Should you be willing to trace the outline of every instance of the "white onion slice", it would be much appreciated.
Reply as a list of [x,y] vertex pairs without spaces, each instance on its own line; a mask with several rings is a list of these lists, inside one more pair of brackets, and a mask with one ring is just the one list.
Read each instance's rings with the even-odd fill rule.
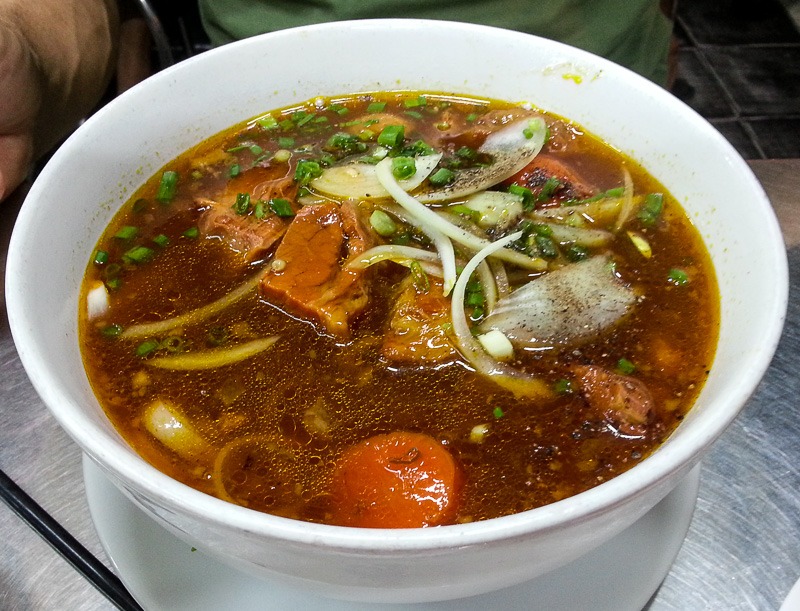
[[454,182],[443,187],[428,187],[415,194],[419,201],[426,203],[446,201],[461,198],[486,189],[512,176],[524,168],[539,154],[545,143],[547,135],[547,125],[541,117],[532,118],[526,117],[507,125],[489,135],[477,151],[490,155],[494,159],[490,165],[459,170]]
[[451,314],[454,336],[458,349],[478,373],[487,376],[501,386],[519,395],[544,398],[551,396],[552,392],[542,380],[522,373],[492,358],[486,353],[478,340],[472,335],[464,309],[465,289],[470,277],[481,262],[493,253],[523,236],[521,230],[488,245],[476,254],[465,266],[455,285],[451,299]]
[[414,208],[418,207],[423,209],[438,220],[439,216],[426,208],[406,192],[395,178],[391,168],[391,160],[388,158],[383,160],[376,165],[376,176],[388,193],[402,206],[420,222],[419,226],[432,240],[440,257],[443,271],[443,293],[446,297],[454,287],[456,275],[455,253],[452,243],[446,234],[441,231],[440,227],[442,223],[432,224],[427,222],[416,214]]
[[624,191],[622,196],[623,204],[616,222],[614,226],[614,232],[617,232],[626,224],[634,210],[635,204],[633,196],[634,188],[632,178],[627,168],[623,166]]
[[125,329],[119,337],[131,339],[159,335],[176,328],[198,323],[218,313],[251,293],[261,281],[264,272],[260,271],[234,290],[215,301],[199,308],[169,319],[134,325]]
[[86,299],[87,315],[89,320],[93,320],[106,314],[110,306],[108,291],[103,283],[98,281],[92,285],[94,286],[88,291]]
[[[494,243],[477,236],[447,221],[440,215],[397,186],[392,185],[397,183],[391,172],[391,162],[388,158],[377,164],[376,168],[379,178],[395,200],[413,216],[424,231],[434,230],[438,233],[442,234],[474,251],[478,251]],[[540,258],[531,258],[522,253],[508,249],[492,249],[492,255],[524,268],[539,271],[546,269],[547,262]]]
[[142,420],[145,427],[151,435],[171,450],[185,458],[191,458],[209,451],[211,446],[194,428],[176,408],[161,400],[156,400],[145,409]]
[[[320,176],[309,183],[313,189],[330,196],[346,199],[356,199],[369,200],[386,198],[390,195],[378,179],[376,173],[376,165],[359,162],[325,168]],[[410,177],[397,182],[404,191],[410,191],[419,187],[435,168],[442,157],[441,152],[430,155],[415,157],[416,172]]]
[[230,347],[192,352],[179,353],[166,356],[152,358],[145,361],[147,365],[162,369],[184,371],[211,369],[231,365],[251,357],[269,348],[278,340],[279,336],[264,337]]

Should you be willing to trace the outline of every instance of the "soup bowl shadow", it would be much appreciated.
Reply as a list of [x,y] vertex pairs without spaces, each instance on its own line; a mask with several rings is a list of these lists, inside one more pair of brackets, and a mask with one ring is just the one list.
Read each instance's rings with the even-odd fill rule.
[[[8,256],[6,296],[11,329],[24,366],[40,396],[62,427],[130,499],[171,532],[232,566],[334,597],[359,601],[408,602],[453,599],[509,586],[549,572],[597,547],[634,523],[677,485],[736,417],[766,371],[781,332],[787,302],[787,264],[780,231],[767,197],[743,160],[717,131],[668,92],[631,72],[588,53],[537,37],[482,26],[418,20],[373,20],[317,25],[265,35],[215,49],[163,71],[121,95],[95,114],[63,144],[37,178],[19,214]],[[451,92],[530,104],[573,120],[637,161],[672,192],[698,228],[712,256],[721,292],[721,328],[717,353],[707,381],[693,409],[670,438],[656,452],[629,471],[586,492],[542,508],[482,522],[416,530],[369,530],[305,523],[263,514],[210,497],[163,475],[136,454],[111,425],[95,397],[84,372],[77,336],[79,286],[96,241],[122,203],[150,176],[183,151],[223,129],[264,112],[317,96],[400,89]],[[431,42],[447,53],[431,54]]]

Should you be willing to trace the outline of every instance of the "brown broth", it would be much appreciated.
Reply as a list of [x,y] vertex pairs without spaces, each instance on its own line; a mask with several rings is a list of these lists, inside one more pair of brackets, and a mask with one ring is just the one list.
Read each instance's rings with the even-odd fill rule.
[[[570,379],[570,364],[591,363],[616,372],[621,358],[636,364],[633,375],[647,385],[657,405],[655,418],[641,435],[622,435],[573,388],[548,400],[519,399],[460,363],[425,369],[387,364],[380,356],[381,338],[404,267],[382,262],[374,272],[370,308],[354,322],[352,337],[345,339],[321,332],[319,325],[290,316],[255,292],[211,319],[172,332],[179,350],[207,349],[209,330],[226,329],[228,344],[276,334],[282,338],[270,349],[245,361],[211,370],[184,372],[153,368],[135,351],[142,341],[108,336],[111,323],[123,329],[140,322],[165,319],[204,305],[232,291],[266,263],[262,259],[247,263],[220,240],[182,235],[198,223],[197,197],[215,198],[224,190],[240,192],[286,172],[277,162],[261,168],[259,158],[285,148],[295,150],[345,128],[373,102],[382,101],[414,125],[423,120],[414,138],[436,137],[444,110],[462,117],[510,106],[501,102],[428,94],[424,105],[407,107],[404,101],[418,99],[418,92],[350,96],[323,100],[269,113],[287,128],[264,129],[257,119],[233,128],[199,145],[164,167],[180,175],[177,193],[168,205],[156,201],[161,173],[149,180],[115,218],[97,246],[108,255],[108,264],[88,264],[82,299],[97,280],[110,286],[111,310],[97,322],[81,314],[80,338],[87,374],[103,408],[125,439],[149,462],[176,479],[202,491],[234,500],[253,509],[323,523],[329,510],[331,468],[343,451],[357,442],[380,433],[402,430],[425,432],[445,444],[465,473],[459,521],[483,520],[542,506],[591,488],[638,464],[667,438],[694,403],[711,366],[718,333],[719,299],[713,267],[700,237],[676,201],[644,169],[570,122],[544,114],[552,135],[544,151],[562,154],[585,181],[602,190],[621,186],[621,166],[630,170],[637,194],[664,192],[665,209],[655,229],[630,223],[652,246],[652,258],[643,258],[623,230],[610,246],[621,278],[646,292],[632,315],[605,337],[569,350],[518,351],[514,366],[539,375],[555,387]],[[210,447],[189,460],[156,441],[141,423],[144,411],[156,398],[178,407]],[[144,264],[125,263],[122,255],[136,244],[152,246],[152,237],[164,235],[170,242]],[[123,225],[139,228],[133,241],[112,237]],[[685,286],[669,281],[671,269],[685,270],[690,280]],[[474,426],[488,424],[488,432],[479,443],[469,438]],[[218,475],[227,477],[221,494]]]

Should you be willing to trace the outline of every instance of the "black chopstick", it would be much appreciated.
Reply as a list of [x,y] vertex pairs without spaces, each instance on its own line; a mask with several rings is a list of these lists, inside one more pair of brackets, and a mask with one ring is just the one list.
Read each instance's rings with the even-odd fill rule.
[[136,602],[116,575],[101,562],[28,495],[0,468],[0,496],[10,509],[25,522],[111,602],[121,611],[142,611],[142,607]]

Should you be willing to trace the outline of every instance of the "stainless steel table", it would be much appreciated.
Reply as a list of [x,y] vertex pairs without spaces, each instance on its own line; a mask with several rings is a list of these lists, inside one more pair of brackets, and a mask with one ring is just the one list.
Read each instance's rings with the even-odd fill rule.
[[[703,462],[699,496],[689,533],[670,573],[649,605],[649,611],[676,609],[777,610],[800,572],[800,319],[800,160],[753,161],[750,165],[765,186],[781,223],[788,251],[791,279],[789,311],[785,330],[776,355],[764,379],[742,413]],[[3,314],[0,331],[0,467],[90,551],[108,565],[90,518],[84,494],[80,450],[59,428],[33,390],[21,366]],[[0,610],[81,610],[110,609],[114,606],[5,506],[0,506]],[[22,194],[0,207],[0,250],[4,269],[7,243]]]

